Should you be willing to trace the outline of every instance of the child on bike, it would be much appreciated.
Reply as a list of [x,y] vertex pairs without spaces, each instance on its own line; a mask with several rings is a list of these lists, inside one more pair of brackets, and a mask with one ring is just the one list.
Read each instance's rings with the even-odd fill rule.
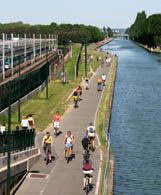
[[57,136],[59,133],[60,125],[60,121],[61,117],[59,111],[56,111],[56,113],[53,117],[53,121],[54,131],[55,136]]
[[101,91],[102,89],[102,78],[101,77],[97,77],[97,91]]
[[73,100],[75,109],[77,106],[78,108],[78,95],[77,91],[74,91],[73,96]]
[[69,153],[71,154],[72,157],[73,151],[74,137],[71,132],[72,131],[68,130],[66,135],[65,136],[64,142],[65,146],[65,158],[66,156],[66,152],[68,148],[70,151]]
[[82,87],[79,85],[76,90],[78,95],[78,100],[80,101],[81,100],[82,92]]

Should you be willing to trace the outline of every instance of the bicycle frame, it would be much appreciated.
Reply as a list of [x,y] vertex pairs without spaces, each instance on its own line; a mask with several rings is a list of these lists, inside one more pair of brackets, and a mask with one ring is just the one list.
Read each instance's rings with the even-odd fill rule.
[[85,185],[85,189],[86,195],[90,192],[89,178],[89,175],[87,173],[85,176],[86,180]]
[[70,148],[65,148],[65,156],[67,160],[68,163],[72,155],[72,149]]

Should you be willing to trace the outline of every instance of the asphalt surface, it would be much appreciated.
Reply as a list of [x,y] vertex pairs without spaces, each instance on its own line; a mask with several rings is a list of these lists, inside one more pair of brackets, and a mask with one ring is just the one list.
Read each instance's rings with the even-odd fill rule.
[[[83,157],[82,155],[83,151],[81,141],[86,129],[90,122],[94,123],[95,114],[99,103],[102,92],[98,92],[96,86],[96,76],[104,74],[108,75],[109,67],[104,66],[103,68],[99,68],[93,76],[90,81],[89,90],[83,90],[82,101],[79,102],[79,108],[73,108],[73,106],[67,110],[62,118],[61,123],[60,129],[63,133],[56,138],[54,138],[52,126],[48,129],[53,136],[54,142],[53,155],[55,156],[55,160],[47,165],[46,165],[44,159],[43,152],[42,150],[42,155],[38,162],[33,166],[31,171],[34,172],[36,177],[32,177],[33,173],[29,173],[17,192],[16,191],[16,195],[81,195],[86,193],[83,190],[83,180],[82,165]],[[75,138],[74,151],[75,155],[75,159],[67,163],[64,157],[64,146],[63,141],[67,130],[71,130]],[[100,147],[96,141],[96,148],[95,152],[91,154],[91,158],[93,162],[93,166],[95,170],[93,177],[93,182],[91,183],[95,184],[93,190],[88,194],[94,195],[95,193],[98,173],[100,162]],[[37,144],[41,147],[42,138],[45,132],[37,134]],[[39,175],[43,174],[45,177],[40,178]]]

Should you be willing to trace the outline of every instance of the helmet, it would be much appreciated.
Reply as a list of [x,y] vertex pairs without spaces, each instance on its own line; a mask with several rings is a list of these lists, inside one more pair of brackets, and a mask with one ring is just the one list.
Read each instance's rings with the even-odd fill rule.
[[89,123],[89,126],[93,126],[93,124],[91,123]]

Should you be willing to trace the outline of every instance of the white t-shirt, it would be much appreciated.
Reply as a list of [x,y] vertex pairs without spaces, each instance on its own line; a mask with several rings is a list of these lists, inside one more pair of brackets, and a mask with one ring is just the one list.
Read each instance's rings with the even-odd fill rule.
[[106,80],[106,75],[102,75],[102,80]]
[[21,123],[22,127],[28,127],[28,120],[26,119],[22,119]]
[[6,131],[6,127],[4,126],[0,126],[0,132],[2,133]]

